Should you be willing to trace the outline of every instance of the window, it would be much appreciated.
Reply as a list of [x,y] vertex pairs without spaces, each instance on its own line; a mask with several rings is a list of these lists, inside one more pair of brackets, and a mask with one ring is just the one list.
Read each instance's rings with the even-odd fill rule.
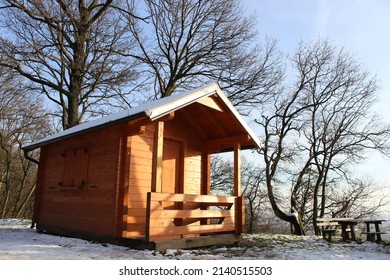
[[86,146],[76,148],[67,150],[62,154],[64,161],[63,181],[58,185],[65,188],[78,188],[82,189],[86,186],[86,182],[88,162],[88,147]]

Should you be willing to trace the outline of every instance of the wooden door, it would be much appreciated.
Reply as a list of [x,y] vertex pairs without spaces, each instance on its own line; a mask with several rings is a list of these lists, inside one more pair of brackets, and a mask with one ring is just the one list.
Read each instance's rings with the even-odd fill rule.
[[182,178],[181,174],[182,166],[182,142],[168,139],[164,139],[162,169],[162,192],[173,193],[181,193],[181,182]]
[[[183,178],[182,177],[182,164],[183,160],[182,151],[182,142],[168,139],[164,139],[163,149],[162,172],[162,192],[169,193],[182,193]],[[177,209],[178,205],[174,203],[168,202],[164,202],[164,208],[170,208]]]

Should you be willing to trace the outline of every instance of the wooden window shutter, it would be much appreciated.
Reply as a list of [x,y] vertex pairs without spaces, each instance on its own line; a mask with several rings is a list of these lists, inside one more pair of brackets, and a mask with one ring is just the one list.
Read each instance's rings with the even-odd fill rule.
[[86,184],[86,179],[88,164],[88,147],[81,147],[65,151],[63,154],[64,160],[64,169],[63,176],[62,187],[83,188]]

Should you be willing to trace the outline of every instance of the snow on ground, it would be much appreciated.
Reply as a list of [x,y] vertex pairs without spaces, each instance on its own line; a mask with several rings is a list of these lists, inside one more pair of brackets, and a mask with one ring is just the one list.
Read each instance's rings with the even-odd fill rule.
[[390,260],[390,245],[378,244],[369,242],[359,243],[329,243],[319,237],[313,236],[300,237],[287,235],[274,235],[264,234],[244,235],[240,246],[228,247],[223,246],[199,249],[173,250],[167,250],[163,252],[158,252],[147,250],[136,250],[125,247],[108,244],[102,244],[74,238],[70,238],[38,233],[29,227],[30,221],[22,220],[0,220],[0,260],[27,260],[31,259],[40,260],[133,260],[218,260],[228,259],[279,260],[358,260]]

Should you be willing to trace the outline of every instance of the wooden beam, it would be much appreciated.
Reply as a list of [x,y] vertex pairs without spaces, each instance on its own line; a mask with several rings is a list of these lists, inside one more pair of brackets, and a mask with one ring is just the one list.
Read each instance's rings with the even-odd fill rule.
[[195,234],[206,233],[211,234],[209,233],[226,232],[235,232],[235,224],[211,224],[209,225],[200,225],[180,226],[176,226],[161,228],[163,227],[150,228],[149,235],[149,241],[153,241],[155,237],[170,236],[178,235]]
[[145,126],[151,123],[150,119],[146,117],[142,117],[134,120],[132,120],[121,126],[122,136],[130,136],[135,135],[141,133],[141,134],[145,132]]
[[237,198],[236,196],[235,209],[235,225],[236,229],[235,233],[238,234],[240,234],[244,232],[245,218],[245,200],[243,196],[238,196]]
[[205,195],[209,195],[210,193],[210,180],[211,173],[210,158],[210,154],[205,152],[203,152],[201,157],[202,175],[202,179],[201,194]]
[[171,219],[178,218],[219,218],[234,217],[236,211],[232,210],[202,210],[194,209],[192,210],[151,210],[150,213],[150,218],[153,219],[166,219],[173,218]]
[[[201,194],[204,195],[210,195],[211,166],[210,155],[209,153],[203,152],[201,156]],[[207,219],[201,219],[200,223],[203,224],[209,224],[211,220]],[[200,206],[202,210],[206,210],[210,209],[210,206],[204,205]]]
[[147,195],[147,199],[146,216],[145,232],[145,236],[146,240],[149,240],[150,234],[150,223],[151,205],[151,192],[148,192]]
[[146,131],[146,127],[144,125],[138,126],[140,125],[136,125],[134,126],[127,126],[123,129],[122,134],[124,136],[130,136],[135,135],[142,134]]
[[152,192],[151,195],[151,200],[157,201],[174,202],[184,202],[188,203],[190,202],[203,203],[213,205],[229,205],[235,202],[235,197],[231,196],[226,196],[204,195],[182,194]]
[[243,134],[245,135],[239,135],[220,138],[205,141],[204,147],[206,152],[217,152],[227,150],[233,150],[236,143],[240,143],[240,145],[242,145],[246,146],[246,144],[251,142],[252,138],[247,134]]
[[240,143],[236,142],[234,146],[234,190],[233,195],[236,196],[241,196],[241,147]]
[[152,192],[161,192],[162,190],[162,172],[163,150],[163,146],[164,126],[164,122],[157,122],[155,126],[155,132],[154,141],[153,152],[152,175]]

